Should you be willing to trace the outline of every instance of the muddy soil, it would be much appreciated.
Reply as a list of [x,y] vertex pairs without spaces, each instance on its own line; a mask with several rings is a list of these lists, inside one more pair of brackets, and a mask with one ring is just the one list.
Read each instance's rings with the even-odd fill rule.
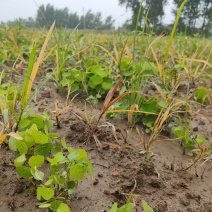
[[[147,161],[143,152],[143,147],[138,134],[134,129],[128,131],[128,136],[126,137],[127,124],[125,120],[119,119],[103,119],[95,133],[101,144],[96,143],[94,139],[88,139],[90,130],[92,123],[91,117],[99,114],[99,108],[94,108],[88,104],[85,105],[83,98],[77,98],[70,108],[61,116],[61,129],[57,128],[54,117],[52,112],[52,118],[55,122],[52,132],[58,132],[61,137],[66,137],[68,146],[75,148],[82,148],[88,152],[89,158],[94,167],[94,178],[91,179],[87,176],[79,185],[75,193],[69,201],[69,205],[72,212],[108,212],[113,203],[118,201],[119,205],[126,203],[130,193],[134,188],[133,195],[133,202],[135,206],[134,212],[144,211],[141,208],[141,201],[146,200],[155,212],[212,212],[212,163],[208,162],[200,166],[203,161],[197,164],[196,168],[193,167],[186,171],[185,169],[194,158],[188,155],[190,152],[188,150],[184,156],[182,147],[177,143],[160,138],[152,146],[153,156]],[[34,192],[34,188],[31,183],[19,178],[16,173],[12,163],[14,159],[14,154],[8,148],[7,144],[2,144],[0,151],[0,212],[6,212],[15,211],[19,212],[26,211],[36,211],[36,205],[37,201]],[[32,106],[38,112],[47,111],[54,111],[54,100],[58,100],[60,109],[64,106],[66,101],[66,97],[58,93],[52,82],[48,82],[39,92]],[[207,139],[208,143],[212,144],[212,128],[211,123],[204,119],[197,117],[193,119],[192,125],[195,132],[201,132]],[[212,113],[211,108],[201,109],[210,121],[212,121]],[[112,123],[115,128],[117,138],[115,138],[111,125],[106,122]],[[83,119],[80,119],[74,114],[78,114]],[[148,139],[148,135],[144,135],[144,139]]]

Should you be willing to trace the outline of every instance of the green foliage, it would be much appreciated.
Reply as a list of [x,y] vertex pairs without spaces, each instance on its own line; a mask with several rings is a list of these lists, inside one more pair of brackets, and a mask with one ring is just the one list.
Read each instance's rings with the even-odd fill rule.
[[[119,208],[118,209],[118,204],[116,203],[114,203],[109,211],[110,212],[133,212],[134,204],[130,202],[130,198],[131,199],[130,197],[125,205],[124,205]],[[144,212],[154,212],[154,211],[148,204],[145,200],[142,200],[142,204],[141,207],[143,208]]]
[[[11,137],[9,141],[9,146],[11,150],[17,152],[17,156],[14,162],[18,175],[23,178],[28,179],[32,179],[39,182],[36,192],[37,198],[39,201],[43,200],[48,202],[40,204],[39,208],[49,208],[54,211],[70,211],[67,205],[58,200],[55,195],[58,191],[62,193],[66,196],[73,194],[77,185],[79,180],[83,180],[87,171],[92,179],[93,175],[93,167],[87,158],[87,154],[84,150],[80,149],[67,148],[67,146],[64,138],[59,142],[53,142],[52,135],[49,131],[53,124],[49,120],[47,115],[43,116],[34,114],[30,114],[23,117],[23,118],[20,122],[19,133],[23,138],[21,141]],[[45,172],[41,171],[44,165],[48,167],[49,172]],[[69,153],[68,155],[63,153],[64,147]]]
[[[60,90],[67,88],[68,93],[81,90],[88,94],[88,100],[95,101],[108,95],[104,104],[101,116],[106,113],[109,105],[111,110],[128,113],[129,127],[141,123],[146,127],[146,132],[151,133],[151,141],[155,141],[160,132],[166,128],[168,123],[172,122],[171,130],[175,139],[181,140],[184,147],[194,149],[205,144],[205,139],[200,135],[193,135],[190,126],[190,114],[195,101],[190,104],[192,95],[190,95],[191,85],[203,85],[195,90],[193,97],[202,107],[211,103],[211,91],[210,87],[211,73],[211,61],[209,57],[211,53],[211,43],[209,39],[195,37],[179,36],[171,37],[167,45],[167,38],[157,37],[145,34],[145,28],[140,35],[137,31],[127,37],[123,34],[104,35],[106,34],[82,32],[77,30],[71,31],[62,29],[56,32],[40,62],[44,62],[40,71],[53,71],[52,78]],[[37,46],[41,46],[45,30],[28,31],[20,25],[13,28],[5,27],[0,29],[0,60],[5,64],[9,64],[15,68],[9,68],[0,64],[4,69],[0,74],[0,108],[1,112],[0,123],[4,128],[0,135],[0,143],[2,143],[9,133],[14,130],[13,122],[20,118],[17,129],[22,139],[12,135],[9,140],[9,148],[15,152],[16,157],[14,161],[14,165],[18,175],[23,178],[28,179],[37,187],[37,197],[41,202],[38,207],[54,211],[69,211],[68,206],[62,200],[68,199],[70,195],[74,193],[77,186],[87,173],[93,177],[93,168],[84,150],[67,147],[65,139],[57,140],[57,134],[49,132],[53,124],[46,114],[41,115],[24,113],[20,116],[19,109],[24,109],[31,98],[25,97],[27,88],[31,81],[30,77],[37,53],[37,47],[33,48],[35,41]],[[12,80],[24,67],[29,57],[28,68],[22,89],[16,84],[7,80],[11,72]],[[117,203],[112,206],[111,211],[133,211],[133,204],[129,202],[118,209]],[[89,11],[86,16],[97,26],[101,25],[101,21],[97,20]],[[152,210],[143,202],[144,211]],[[147,13],[144,26],[148,28]],[[58,17],[62,16],[61,11],[55,11]],[[164,48],[167,52],[164,62]],[[49,13],[48,22],[53,17]],[[87,21],[83,16],[80,22]],[[80,21],[75,14],[75,20]],[[144,17],[139,3],[140,11]],[[110,90],[115,84],[115,89]],[[50,6],[47,10],[53,10]],[[65,10],[64,15],[69,14]],[[101,18],[100,13],[96,17]],[[108,19],[109,25],[112,19]],[[137,22],[137,30],[140,23]],[[111,115],[117,115],[116,111]],[[62,22],[66,20],[61,17]],[[195,107],[200,107],[197,103]],[[157,22],[156,18],[152,21]]]
[[188,130],[183,128],[184,127],[181,126],[177,127],[172,127],[172,131],[175,137],[176,137],[182,140],[183,146],[190,149],[195,149],[197,148],[196,143],[203,144],[205,143],[205,141],[204,137],[203,137],[199,135],[194,136],[190,136]]
[[207,105],[210,104],[209,99],[207,98],[209,95],[212,96],[212,89],[210,89],[206,90],[206,89],[202,87],[198,87],[200,88],[197,88],[194,94],[195,100],[200,103],[203,104]]
[[112,207],[109,211],[110,212],[132,212],[134,207],[134,204],[132,203],[127,203],[121,207],[119,209],[117,203],[114,203]]
[[[17,103],[20,98],[20,93],[18,87],[18,85],[14,83],[7,81],[8,82],[4,82],[0,80],[0,114],[3,114],[3,112],[5,109],[9,110],[10,113],[15,113],[16,101]],[[2,74],[3,77],[3,72],[1,73],[0,71],[0,75]]]
[[101,97],[106,95],[106,94],[113,86],[113,81],[111,77],[109,76],[110,72],[107,68],[104,68],[99,65],[95,65],[88,67],[86,72],[81,70],[75,69],[72,70],[68,72],[62,72],[62,79],[60,82],[61,85],[70,87],[71,93],[80,89],[85,90],[90,94],[90,98],[92,97],[91,96],[95,98],[101,98]]
[[142,200],[142,205],[144,212],[154,212],[154,211],[148,204],[145,200]]
[[44,133],[47,133],[53,125],[51,121],[50,121],[48,116],[45,112],[44,115],[32,114],[24,114],[19,124],[19,131],[24,131],[32,127],[33,123],[34,124],[36,125],[38,130]]
[[44,200],[49,200],[54,197],[54,189],[48,188],[43,187],[39,186],[36,191],[37,195],[37,199],[40,200],[41,200],[41,196]]

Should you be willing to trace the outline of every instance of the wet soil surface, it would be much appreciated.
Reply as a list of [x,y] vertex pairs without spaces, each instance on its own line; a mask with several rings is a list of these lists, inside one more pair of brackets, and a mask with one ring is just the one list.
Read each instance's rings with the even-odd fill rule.
[[[152,145],[153,155],[148,161],[142,151],[143,147],[138,134],[134,129],[128,131],[128,136],[126,137],[126,130],[127,123],[123,120],[113,120],[104,118],[95,132],[96,137],[96,141],[92,138],[88,140],[92,123],[96,122],[91,118],[99,113],[98,108],[93,108],[87,104],[85,110],[85,104],[83,99],[78,98],[61,117],[61,128],[58,129],[55,122],[54,116],[52,115],[54,122],[53,132],[58,132],[61,137],[66,137],[67,145],[74,148],[82,148],[88,152],[89,158],[94,167],[94,176],[92,180],[87,176],[79,185],[75,193],[70,200],[69,205],[72,212],[108,212],[113,203],[117,202],[121,205],[126,203],[130,193],[134,188],[133,195],[134,211],[142,211],[141,206],[141,201],[146,200],[155,212],[212,212],[212,163],[208,162],[200,166],[203,161],[197,164],[196,168],[193,167],[186,171],[185,169],[194,158],[183,153],[182,147],[178,144],[161,138]],[[32,182],[28,182],[18,177],[13,166],[14,154],[9,150],[7,145],[3,144],[0,150],[0,212],[21,211],[36,211],[36,199]],[[40,90],[32,106],[39,112],[46,111],[54,111],[54,100],[57,100],[59,108],[63,108],[67,99],[57,92],[52,82],[50,82]],[[209,120],[198,118],[194,118],[192,123],[193,129],[200,132],[207,138],[207,142],[212,143],[211,108],[207,108],[203,111]],[[149,139],[146,134],[143,139]],[[77,113],[81,118],[76,117]]]

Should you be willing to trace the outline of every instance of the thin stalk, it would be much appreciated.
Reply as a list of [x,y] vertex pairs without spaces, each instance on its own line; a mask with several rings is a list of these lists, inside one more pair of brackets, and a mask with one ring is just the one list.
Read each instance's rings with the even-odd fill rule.
[[135,63],[135,52],[136,40],[137,36],[138,24],[140,21],[139,21],[141,16],[142,6],[142,4],[140,4],[140,6],[137,18],[136,24],[136,28],[134,34],[133,49],[133,63]]
[[188,0],[184,0],[179,9],[177,14],[173,28],[170,36],[168,42],[165,53],[164,58],[164,63],[166,63],[168,58],[169,51],[171,46],[174,35],[176,31],[176,30],[180,17],[182,11],[184,6],[187,1]]

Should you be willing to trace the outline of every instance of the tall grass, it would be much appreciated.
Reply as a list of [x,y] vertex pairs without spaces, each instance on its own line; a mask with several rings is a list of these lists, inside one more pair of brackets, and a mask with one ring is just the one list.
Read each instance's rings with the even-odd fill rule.
[[37,47],[34,47],[31,52],[27,71],[25,76],[24,81],[22,88],[21,97],[21,110],[19,118],[18,118],[16,130],[18,129],[18,126],[21,119],[24,111],[29,102],[29,99],[33,84],[35,80],[35,78],[38,72],[38,70],[43,61],[44,57],[45,50],[49,41],[50,38],[55,25],[55,21],[50,28],[49,32],[47,33],[46,38],[44,42],[37,60],[34,59],[36,59],[36,55]]
[[169,52],[173,39],[174,35],[176,31],[177,27],[180,17],[182,11],[185,4],[186,4],[187,0],[184,0],[181,5],[177,13],[177,14],[174,25],[172,29],[172,31],[169,37],[168,43],[166,49],[164,56],[164,60],[166,64],[167,61]]

